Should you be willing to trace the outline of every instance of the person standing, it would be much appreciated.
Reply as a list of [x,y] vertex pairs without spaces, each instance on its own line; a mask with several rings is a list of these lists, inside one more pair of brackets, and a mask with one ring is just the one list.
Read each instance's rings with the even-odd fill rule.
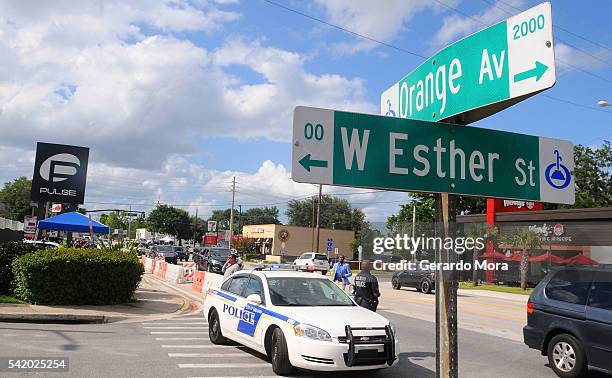
[[345,290],[347,285],[350,285],[349,277],[353,275],[349,265],[345,260],[345,255],[340,255],[338,260],[333,267],[334,277],[333,281],[339,283],[343,290]]
[[356,275],[354,284],[355,302],[360,306],[376,312],[380,295],[378,281],[376,277],[370,273],[370,261],[365,259],[362,263],[362,271]]
[[230,254],[227,260],[222,269],[223,277],[225,278],[238,271],[242,269],[241,268],[237,261],[237,256],[234,254]]

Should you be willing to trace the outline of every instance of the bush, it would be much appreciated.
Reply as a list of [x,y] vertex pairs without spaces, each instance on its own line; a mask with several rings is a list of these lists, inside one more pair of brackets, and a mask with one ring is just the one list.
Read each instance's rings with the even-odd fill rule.
[[10,242],[6,243],[0,243],[0,294],[9,294],[12,288],[11,285],[13,280],[12,267],[12,263],[15,258],[22,255],[36,251],[36,245],[19,242]]
[[35,304],[92,305],[101,305],[125,303],[131,301],[135,290],[141,279],[143,268],[136,254],[120,252],[103,252],[99,250],[68,248],[53,249],[27,254],[16,259],[12,264],[15,288],[14,293],[20,299]]

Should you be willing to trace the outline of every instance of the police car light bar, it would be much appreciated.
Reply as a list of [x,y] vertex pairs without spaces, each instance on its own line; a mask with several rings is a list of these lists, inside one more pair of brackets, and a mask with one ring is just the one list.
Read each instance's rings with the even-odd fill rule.
[[253,266],[252,270],[258,271],[262,271],[266,270],[268,271],[277,270],[290,271],[294,271],[299,270],[297,266],[289,264],[261,264],[259,265]]

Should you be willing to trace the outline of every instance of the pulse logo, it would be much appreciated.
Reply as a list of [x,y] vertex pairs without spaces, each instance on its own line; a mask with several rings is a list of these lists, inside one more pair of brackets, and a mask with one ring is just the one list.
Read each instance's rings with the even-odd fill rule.
[[80,167],[80,160],[74,155],[66,153],[62,153],[51,156],[41,164],[39,171],[40,176],[46,181],[55,182],[61,182],[75,175]]
[[84,202],[85,189],[89,155],[89,148],[82,147],[38,142],[37,146],[35,163],[32,181],[31,200],[39,202],[51,202],[75,204],[80,204]]

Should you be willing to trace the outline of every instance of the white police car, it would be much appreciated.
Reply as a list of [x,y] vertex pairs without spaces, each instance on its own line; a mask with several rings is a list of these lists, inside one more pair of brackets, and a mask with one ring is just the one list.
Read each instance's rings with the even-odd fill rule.
[[275,374],[289,374],[294,367],[311,370],[329,371],[352,370],[372,370],[386,368],[396,363],[399,352],[393,324],[382,316],[356,305],[351,298],[327,277],[288,270],[255,270],[237,272],[223,281],[219,287],[210,289],[206,293],[204,312],[209,324],[209,337],[212,343],[223,344],[229,339],[270,356]]

